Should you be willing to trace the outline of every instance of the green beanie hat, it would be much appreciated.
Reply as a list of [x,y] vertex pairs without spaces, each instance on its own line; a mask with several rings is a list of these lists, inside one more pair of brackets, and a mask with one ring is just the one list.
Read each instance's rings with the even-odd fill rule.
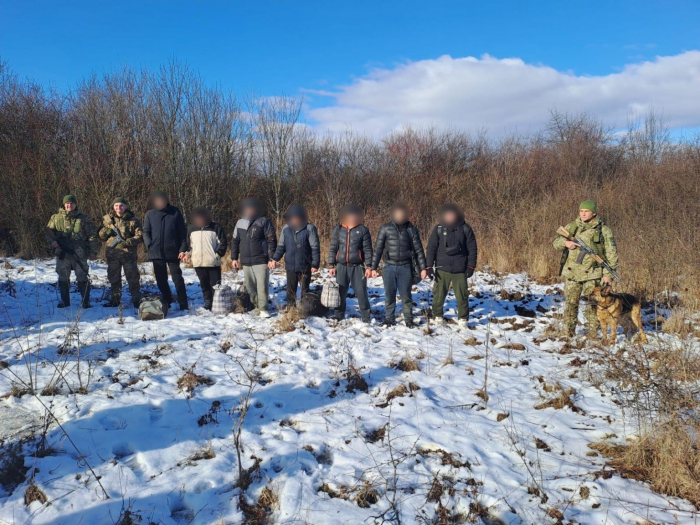
[[66,202],[71,202],[77,205],[77,200],[76,196],[72,194],[67,194],[69,195],[65,195],[62,200],[63,204],[68,203]]
[[588,210],[596,214],[597,214],[597,206],[595,201],[591,200],[585,200],[580,204],[579,209],[580,210]]
[[113,206],[118,203],[123,204],[128,206],[128,203],[125,198],[121,197],[115,197],[112,202],[112,206]]

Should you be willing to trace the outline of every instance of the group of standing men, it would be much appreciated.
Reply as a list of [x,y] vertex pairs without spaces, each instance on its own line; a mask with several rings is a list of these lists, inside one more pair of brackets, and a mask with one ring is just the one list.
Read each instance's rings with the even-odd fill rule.
[[[137,307],[141,299],[140,277],[137,261],[137,246],[144,241],[162,299],[169,304],[174,301],[167,277],[170,272],[181,311],[189,307],[180,262],[192,263],[199,278],[206,308],[212,309],[213,287],[221,281],[221,259],[228,250],[227,237],[221,225],[213,221],[206,208],[196,208],[191,214],[193,224],[188,228],[179,209],[172,205],[163,191],[152,193],[142,226],[123,198],[117,197],[98,230],[90,218],[79,210],[75,195],[65,195],[61,209],[51,217],[46,230],[47,240],[56,254],[61,309],[70,305],[70,273],[75,272],[83,308],[90,307],[88,261],[96,259],[99,239],[105,242],[111,298],[106,306],[116,307],[122,303],[122,270],[129,286],[132,303]],[[466,328],[469,312],[467,279],[473,275],[477,262],[477,242],[473,231],[456,205],[447,203],[441,210],[438,224],[432,229],[425,251],[418,230],[409,220],[410,210],[400,202],[391,209],[388,222],[380,227],[374,246],[361,209],[353,205],[344,206],[331,237],[327,263],[340,291],[340,306],[334,310],[337,320],[345,317],[347,293],[352,288],[357,298],[362,321],[369,323],[371,318],[366,279],[377,276],[381,263],[386,305],[385,325],[395,325],[396,295],[401,296],[404,321],[407,327],[414,327],[412,289],[414,282],[434,276],[432,313],[437,323],[444,323],[443,305],[451,287],[457,302],[458,324]],[[231,258],[233,269],[243,268],[245,285],[255,308],[252,312],[262,317],[270,317],[268,302],[269,273],[284,257],[287,281],[287,306],[295,306],[298,287],[303,295],[309,291],[311,276],[321,266],[318,228],[310,223],[303,207],[294,204],[287,210],[279,244],[273,223],[264,216],[259,201],[251,198],[243,201],[231,241]],[[554,243],[555,248],[564,252],[562,263],[566,297],[565,324],[573,336],[578,315],[578,305],[581,294],[587,295],[597,284],[610,281],[610,276],[589,256],[579,257],[576,243],[559,236]],[[580,205],[579,218],[565,228],[588,243],[614,267],[618,266],[616,246],[611,230],[598,218],[594,201],[585,201]],[[598,329],[595,311],[588,309],[589,330]]]

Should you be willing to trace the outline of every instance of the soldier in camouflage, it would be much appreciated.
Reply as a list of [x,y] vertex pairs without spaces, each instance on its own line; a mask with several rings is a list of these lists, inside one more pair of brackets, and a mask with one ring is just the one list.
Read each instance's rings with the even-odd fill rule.
[[[565,278],[565,301],[564,322],[569,335],[574,336],[578,317],[580,298],[582,294],[587,297],[595,287],[602,283],[612,283],[612,276],[589,255],[585,255],[580,259],[581,252],[577,244],[559,235],[554,241],[554,247],[562,253],[560,274]],[[598,217],[596,203],[590,199],[581,203],[579,210],[579,218],[565,226],[566,230],[588,245],[616,271],[619,267],[619,260],[615,240],[611,229]],[[585,313],[588,323],[588,329],[589,337],[595,337],[599,325],[595,310],[592,306],[588,305]]]
[[140,275],[137,263],[137,250],[143,235],[141,223],[129,208],[126,199],[117,196],[112,203],[112,208],[108,214],[103,217],[102,226],[99,232],[99,236],[106,244],[107,273],[111,288],[111,300],[104,305],[108,307],[117,307],[121,304],[122,290],[122,268],[126,278],[134,307],[138,307],[141,300],[140,281]]
[[97,255],[98,245],[97,231],[92,219],[78,210],[77,199],[74,195],[67,195],[63,197],[63,206],[58,212],[52,216],[45,230],[47,241],[57,257],[56,269],[58,276],[58,283],[61,301],[57,307],[64,308],[70,305],[70,273],[74,271],[82,299],[81,304],[83,308],[90,308],[89,298],[90,292],[88,259],[95,260]]

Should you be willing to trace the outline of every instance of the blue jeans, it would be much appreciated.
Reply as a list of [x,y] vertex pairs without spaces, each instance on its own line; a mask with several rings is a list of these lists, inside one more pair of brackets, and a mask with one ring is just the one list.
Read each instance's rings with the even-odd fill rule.
[[394,265],[388,264],[384,265],[382,273],[385,291],[385,297],[386,319],[392,321],[395,319],[396,298],[397,290],[401,297],[405,322],[412,321],[413,317],[413,306],[411,288],[412,290],[412,267],[411,263],[400,265]]

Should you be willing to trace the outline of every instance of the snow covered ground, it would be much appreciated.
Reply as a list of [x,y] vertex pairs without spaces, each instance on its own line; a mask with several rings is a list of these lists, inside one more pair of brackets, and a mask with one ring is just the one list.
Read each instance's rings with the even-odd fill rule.
[[[219,317],[205,311],[194,270],[184,272],[192,305],[190,312],[173,311],[164,321],[142,322],[131,309],[58,310],[53,262],[9,259],[0,264],[0,395],[0,437],[5,449],[22,442],[27,479],[11,490],[0,490],[0,524],[229,524],[246,522],[239,505],[238,464],[232,433],[252,377],[253,392],[241,435],[243,466],[253,477],[243,499],[274,523],[342,524],[381,523],[427,524],[432,523],[582,524],[699,523],[690,503],[655,493],[645,484],[606,473],[606,459],[586,446],[595,441],[623,442],[635,432],[605,385],[594,386],[590,379],[599,372],[586,349],[577,349],[553,336],[554,315],[562,306],[559,286],[537,285],[522,275],[496,277],[478,272],[472,286],[470,329],[460,331],[455,323],[428,328],[422,315],[419,329],[362,324],[356,316],[339,323],[322,317],[300,320],[293,331],[281,331],[274,318],[266,321],[245,313]],[[371,305],[378,324],[383,316],[382,278],[370,280]],[[105,264],[91,262],[96,305],[107,287]],[[271,301],[284,304],[283,273],[273,274]],[[418,310],[429,305],[430,283],[423,282],[414,296]],[[31,481],[48,498],[25,505],[25,493]],[[44,396],[18,395],[30,380]],[[571,396],[572,404],[546,406],[564,392]],[[62,428],[50,421],[42,440],[47,408],[57,416]],[[155,291],[152,275],[143,275],[144,286]],[[189,370],[194,389],[179,381]],[[455,318],[454,297],[450,294],[448,317]],[[225,274],[225,281],[239,281],[243,275]],[[349,300],[349,313],[356,315],[356,301]],[[650,340],[666,336],[650,331]]]

